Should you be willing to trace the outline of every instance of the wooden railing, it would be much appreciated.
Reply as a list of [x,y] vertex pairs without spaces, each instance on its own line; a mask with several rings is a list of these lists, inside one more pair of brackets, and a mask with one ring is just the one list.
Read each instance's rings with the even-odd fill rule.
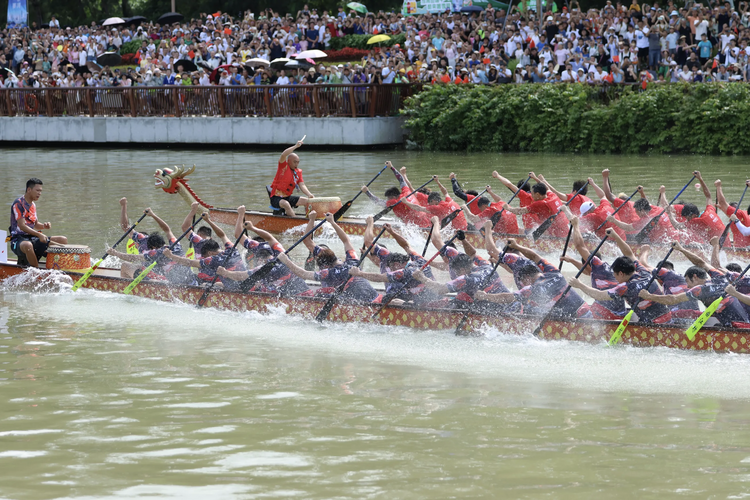
[[234,117],[282,117],[305,116],[368,117],[397,115],[404,100],[419,90],[419,86],[410,84],[380,85],[338,85],[316,84],[312,85],[268,86],[214,86],[206,87],[188,86],[134,87],[34,88],[0,89],[0,116],[45,116],[50,117],[73,116],[185,117],[189,116]]

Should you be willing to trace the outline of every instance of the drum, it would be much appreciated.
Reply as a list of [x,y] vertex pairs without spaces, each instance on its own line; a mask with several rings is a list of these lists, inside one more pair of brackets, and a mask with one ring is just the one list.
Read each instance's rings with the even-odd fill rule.
[[324,214],[328,212],[333,213],[337,212],[342,206],[342,204],[339,197],[323,197],[319,198],[314,198],[309,200],[309,204],[306,208],[306,214],[311,210],[315,210],[318,214],[318,218],[322,218]]
[[56,245],[52,244],[47,248],[46,269],[63,270],[85,270],[91,267],[90,253],[91,251],[89,247],[84,245]]

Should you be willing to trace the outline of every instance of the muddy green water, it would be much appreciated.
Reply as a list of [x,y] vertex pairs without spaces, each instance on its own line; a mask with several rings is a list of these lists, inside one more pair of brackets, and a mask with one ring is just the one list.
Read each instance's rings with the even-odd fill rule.
[[[401,328],[318,325],[277,313],[266,315],[225,313],[83,290],[74,295],[52,278],[40,283],[0,287],[0,498],[25,499],[68,498],[320,498],[380,499],[485,498],[573,499],[590,498],[744,498],[750,496],[750,357],[543,341],[490,330],[484,338],[457,339],[448,332],[419,332]],[[86,151],[4,150],[0,163],[0,196],[7,208],[31,175],[42,177],[45,191],[38,205],[41,218],[76,243],[90,244],[97,254],[118,237],[119,197],[129,197],[132,217],[149,205],[176,228],[186,213],[184,201],[153,189],[152,170],[176,164],[197,164],[190,184],[209,204],[265,208],[264,188],[274,173],[277,152]],[[721,176],[729,198],[737,199],[750,172],[740,158],[501,155],[442,155],[401,152],[302,152],[303,173],[314,194],[350,197],[389,159],[409,167],[410,178],[421,183],[430,175],[457,172],[467,188],[484,186],[493,168],[516,181],[533,169],[567,191],[572,181],[610,167],[615,190],[631,192],[639,182],[652,194],[664,183],[673,196],[698,168],[710,182]],[[394,181],[385,173],[372,187],[379,194]],[[353,214],[372,213],[375,209],[364,201],[353,206]],[[691,186],[685,199],[700,202],[701,196]],[[498,193],[508,192],[492,181]]]

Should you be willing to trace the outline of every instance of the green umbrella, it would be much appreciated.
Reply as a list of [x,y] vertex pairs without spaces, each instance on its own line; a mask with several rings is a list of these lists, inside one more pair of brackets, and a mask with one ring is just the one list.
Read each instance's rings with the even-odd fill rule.
[[363,14],[367,14],[368,11],[365,5],[362,4],[357,2],[351,2],[347,4],[347,8]]

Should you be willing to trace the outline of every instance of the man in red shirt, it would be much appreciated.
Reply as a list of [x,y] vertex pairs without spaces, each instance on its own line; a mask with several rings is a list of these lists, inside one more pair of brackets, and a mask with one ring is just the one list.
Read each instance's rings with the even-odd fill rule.
[[[544,183],[560,200],[564,200],[566,202],[572,199],[568,207],[575,216],[580,216],[580,208],[583,203],[592,201],[591,199],[585,196],[588,191],[588,187],[583,187],[586,185],[586,181],[578,180],[573,183],[573,192],[566,194],[556,190],[541,174],[539,177],[533,176],[532,178],[538,182]],[[583,189],[577,197],[576,194],[582,187]]]
[[[271,205],[274,209],[283,210],[287,216],[295,216],[294,208],[300,205],[307,205],[314,196],[308,189],[305,184],[302,175],[302,171],[298,166],[300,161],[299,156],[293,152],[303,145],[303,141],[301,140],[293,146],[283,151],[279,160],[276,174],[272,183],[268,189]],[[291,195],[297,187],[306,197]]]
[[[715,236],[719,236],[723,233],[724,225],[717,213],[716,208],[712,203],[712,196],[699,171],[695,171],[694,174],[697,178],[702,188],[706,201],[706,208],[702,214],[696,205],[691,203],[686,203],[681,206],[675,205],[673,210],[668,211],[669,217],[672,224],[676,229],[687,232],[687,243],[695,243],[706,244]],[[681,216],[685,219],[684,223],[676,220],[674,213],[678,209]]]
[[[616,198],[612,192],[609,177],[609,169],[605,169],[602,171],[603,183],[603,190],[608,201],[610,201],[615,209],[617,209],[624,204],[626,205],[618,211],[615,217],[618,220],[628,224],[633,224],[638,222],[639,218],[635,210],[633,201],[627,200],[628,196],[621,192]],[[638,190],[642,199],[646,199],[646,196],[642,186],[638,186]]]
[[[429,214],[413,210],[405,202],[398,203],[404,198],[414,191],[406,176],[406,167],[402,167],[399,173],[389,160],[385,163],[391,170],[398,181],[401,187],[392,187],[386,190],[384,194],[386,199],[382,200],[372,194],[365,185],[360,189],[375,203],[382,206],[393,207],[394,214],[406,223],[416,225],[419,227],[427,227],[431,225]],[[409,196],[409,200],[419,205],[426,205],[428,195],[420,192],[415,192],[413,195]]]
[[652,243],[667,243],[679,240],[679,234],[674,228],[670,222],[667,213],[662,213],[663,208],[656,206],[652,206],[644,197],[634,203],[634,208],[639,218],[639,220],[632,224],[625,223],[610,215],[606,219],[615,226],[620,228],[628,234],[637,234],[655,217],[661,214],[648,236],[648,240]]
[[[730,205],[725,198],[723,193],[721,180],[716,180],[714,184],[717,192],[717,203],[719,208],[729,217],[736,215],[738,220],[746,227],[750,226],[750,217],[747,210],[742,210],[735,201]],[[736,224],[731,224],[733,246],[741,248],[750,246],[750,237],[743,235],[739,230]],[[746,180],[746,186],[750,186],[750,180]]]
[[[471,200],[471,205],[463,204],[462,208],[467,219],[477,228],[482,227],[485,221],[492,220],[493,216],[502,210],[507,204],[497,195],[492,190],[490,186],[486,186],[486,190],[492,197],[494,201],[492,204],[487,198],[482,197],[475,201]],[[506,209],[502,211],[500,217],[494,225],[492,231],[496,233],[516,235],[520,234],[519,231],[517,217]],[[473,212],[475,206],[477,207],[478,213]]]
[[[516,186],[496,171],[493,171],[493,176],[514,193],[519,189],[517,197],[519,200],[519,205],[522,207],[528,207],[534,200],[531,194],[531,185],[525,180],[520,181]],[[523,226],[527,229],[533,227],[537,217],[533,214],[526,213],[522,217]]]
[[447,190],[439,181],[436,175],[432,177],[438,185],[444,199],[443,201],[439,193],[432,192],[428,195],[427,202],[427,206],[423,207],[413,203],[407,199],[402,202],[414,211],[421,212],[443,219],[458,209],[459,211],[458,215],[453,219],[452,224],[455,229],[464,230],[468,229],[467,221],[458,204],[454,202],[448,194]]
[[589,184],[600,198],[600,202],[598,207],[591,201],[587,201],[580,205],[580,227],[581,231],[590,232],[595,232],[596,236],[600,238],[604,237],[606,229],[611,227],[624,239],[626,234],[622,229],[607,221],[608,216],[613,215],[614,209],[610,201],[606,198],[605,193],[599,186],[597,186],[592,178],[588,178]]
[[[548,189],[546,185],[542,183],[536,183],[531,190],[531,195],[534,201],[527,207],[516,208],[508,207],[505,209],[517,215],[529,214],[534,216],[534,221],[532,227],[526,226],[525,228],[527,232],[534,229],[543,223],[543,222],[556,213],[563,207],[563,203],[558,196]],[[569,222],[567,217],[564,213],[560,213],[549,228],[547,232],[550,236],[563,237],[567,236]]]

